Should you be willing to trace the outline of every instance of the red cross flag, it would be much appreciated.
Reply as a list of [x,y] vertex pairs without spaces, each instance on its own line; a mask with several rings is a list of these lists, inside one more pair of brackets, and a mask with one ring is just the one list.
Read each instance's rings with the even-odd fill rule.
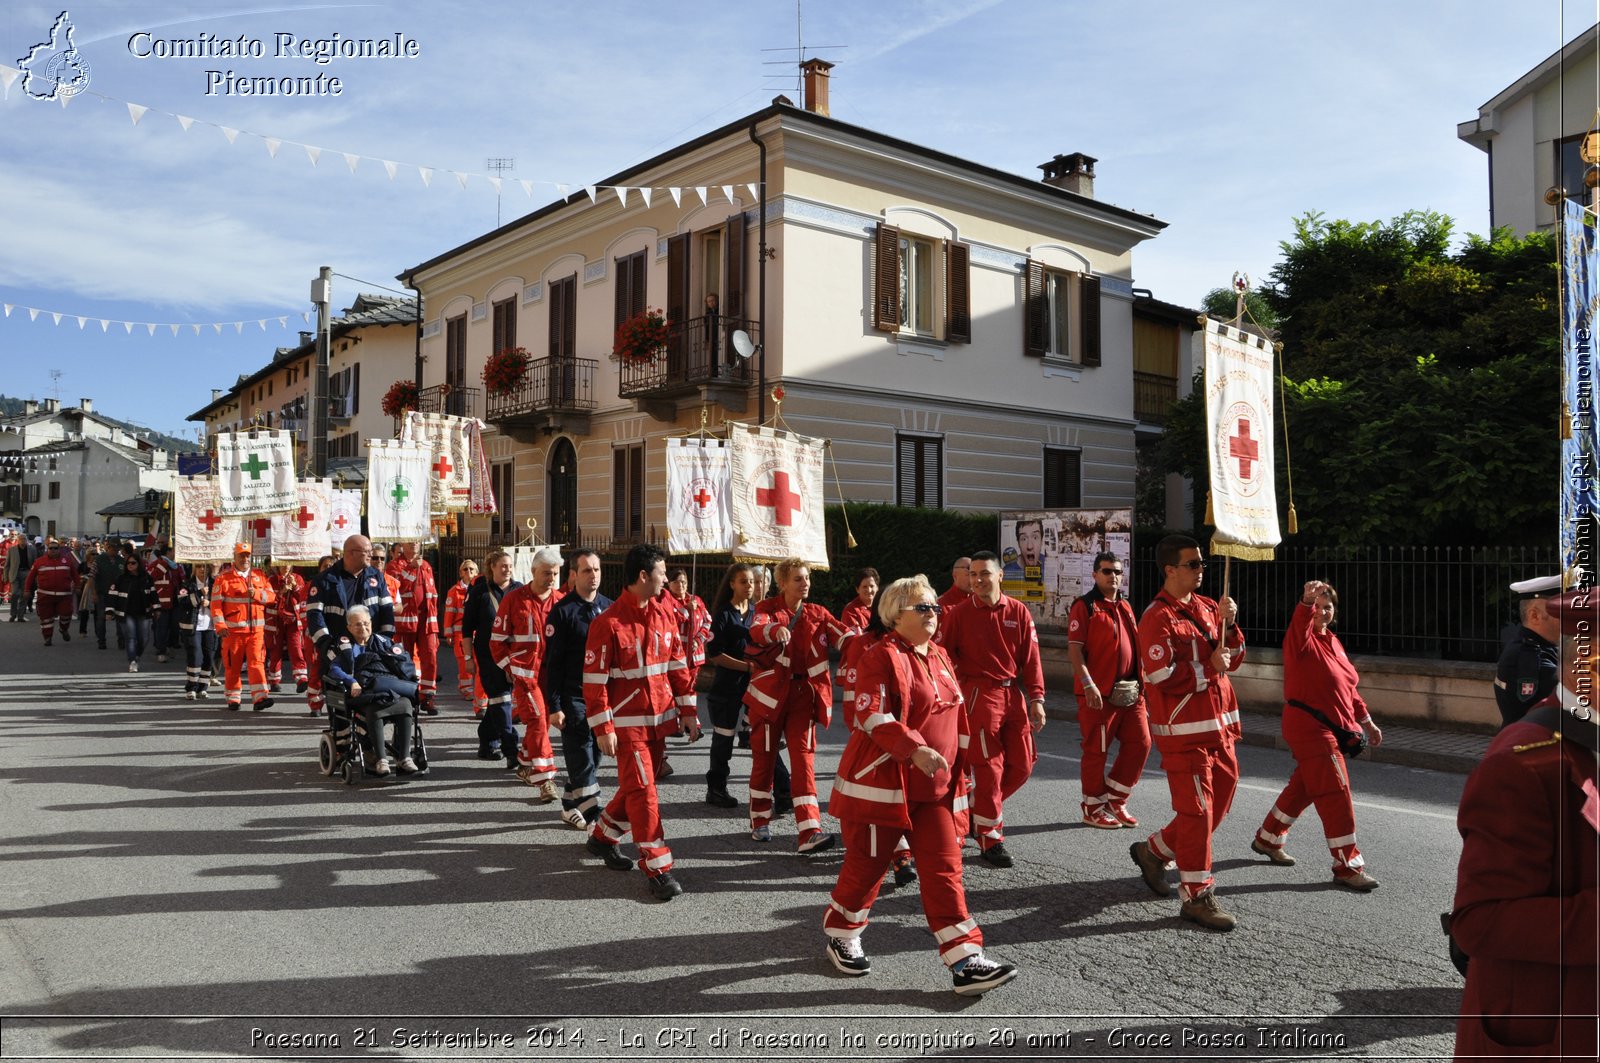
[[334,550],[341,550],[349,536],[361,533],[362,491],[340,489],[331,492],[329,511],[330,517],[327,527],[327,544]]
[[722,440],[690,437],[667,439],[667,547],[672,554],[729,552],[735,544],[730,501],[731,488],[728,449]]
[[1203,336],[1212,513],[1216,530],[1210,552],[1249,560],[1271,559],[1280,538],[1276,502],[1274,453],[1273,348],[1264,338],[1208,318]]
[[400,440],[407,442],[425,443],[433,449],[429,466],[430,508],[436,513],[468,508],[471,494],[471,427],[482,425],[476,419],[445,414],[410,411],[401,429]]
[[217,483],[213,478],[185,478],[177,481],[174,497],[174,560],[183,563],[204,562],[211,563],[231,559],[233,547],[241,538],[241,518],[221,515]]
[[274,562],[315,563],[326,553],[329,539],[328,527],[332,516],[332,486],[329,480],[307,480],[297,484],[297,505],[295,509],[272,517],[271,557]]
[[773,560],[799,556],[816,569],[828,568],[823,519],[823,467],[824,441],[764,427],[730,424],[729,441],[731,512],[736,541],[731,553],[738,559]]

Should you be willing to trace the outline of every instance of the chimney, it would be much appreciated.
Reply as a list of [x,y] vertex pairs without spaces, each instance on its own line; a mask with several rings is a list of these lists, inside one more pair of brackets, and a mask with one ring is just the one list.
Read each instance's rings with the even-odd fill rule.
[[804,108],[808,111],[825,116],[830,116],[828,92],[829,72],[834,64],[818,58],[814,58],[805,61],[800,65],[803,72]]
[[53,398],[44,400],[44,412],[51,414],[59,413],[59,399]]
[[300,345],[304,346],[312,342],[314,333],[310,331],[302,331],[299,332],[300,341]]
[[1044,172],[1042,182],[1090,198],[1094,198],[1094,166],[1097,160],[1082,153],[1076,152],[1066,155],[1057,155],[1050,161],[1039,166]]
[[24,401],[24,415],[27,416],[37,414],[39,407],[37,400],[28,399]]
[[152,451],[152,470],[163,470],[167,468],[168,462],[168,453],[165,449],[157,447]]
[[214,403],[220,400],[223,392],[222,389],[215,388],[211,389],[212,401]]
[[80,399],[80,408],[85,413],[93,413],[93,402],[91,398],[85,397]]

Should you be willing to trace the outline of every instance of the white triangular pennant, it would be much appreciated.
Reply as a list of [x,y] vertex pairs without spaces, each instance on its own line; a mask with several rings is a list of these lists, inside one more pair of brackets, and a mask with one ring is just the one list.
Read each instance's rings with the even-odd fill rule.
[[178,334],[180,325],[176,324],[171,324],[168,326],[173,336],[176,337]]
[[279,316],[278,321],[280,327],[287,328],[287,316]]
[[302,313],[302,318],[305,323],[310,323],[310,311],[306,311]]
[[4,316],[9,318],[14,308],[14,304],[4,304]]
[[465,190],[467,186],[469,175],[464,173],[450,171],[456,178],[461,188]]
[[322,150],[320,147],[316,147],[309,145],[302,145],[310,160],[313,167],[317,166]]
[[201,333],[202,326],[199,324],[192,324],[191,326],[194,335],[199,336]]
[[87,318],[83,316],[77,316],[77,320],[79,325],[80,330],[84,330],[87,320]]
[[179,114],[175,116],[185,133],[189,130],[195,120],[191,117]]
[[[496,176],[487,178],[498,195],[501,191],[502,187],[502,179]],[[463,187],[465,187],[465,183],[463,180]]]
[[267,327],[267,323],[266,319],[258,319],[257,323],[261,331],[265,332]]
[[614,186],[613,191],[617,196],[622,207],[626,210],[627,204],[627,194],[630,189],[626,186]]
[[10,87],[20,75],[20,70],[0,64],[0,83],[3,83],[4,88],[8,91]]
[[682,191],[681,187],[669,186],[668,191],[675,205],[681,207],[681,201]]
[[561,198],[566,199],[569,193],[570,185],[558,183],[555,186],[557,193]]
[[132,328],[134,323],[130,321],[123,321],[122,323],[124,326],[126,334],[131,335]]
[[745,186],[749,193],[752,201],[756,201],[759,199],[757,183],[747,183]]
[[519,183],[523,188],[527,196],[531,199],[533,192],[533,182],[529,180],[519,179]]
[[266,137],[262,137],[270,157],[276,158],[281,142],[278,138]]
[[244,321],[238,321],[234,323],[236,334],[242,334],[242,329],[244,326]]
[[589,197],[592,204],[597,204],[597,193],[596,186],[590,185],[584,186],[584,190]]
[[235,142],[239,132],[237,129],[221,125],[220,129],[223,134],[231,144]]
[[133,125],[137,126],[148,109],[147,107],[130,102],[126,104]]
[[350,172],[355,175],[360,157],[361,156],[351,153],[342,153],[343,157],[346,162]]
[[36,321],[39,312],[36,308],[29,307],[28,309],[30,317],[30,321]]
[[431,187],[431,178],[433,171],[431,168],[423,167],[419,167],[419,174],[425,186]]
[[153,323],[147,323],[146,325],[148,334],[152,338],[155,334],[157,325]]
[[734,189],[732,185],[722,185],[721,189],[728,203],[735,204]]
[[222,333],[222,323],[213,323],[212,326],[216,334],[220,336]]
[[73,94],[63,92],[58,94],[56,98],[62,109],[66,108],[73,98]]
[[397,163],[387,160],[382,160],[389,179],[393,181],[396,175],[397,169]]
[[652,187],[642,187],[638,189],[647,209],[651,206],[651,202],[653,191]]
[[102,332],[104,333],[108,332],[110,321],[107,319],[100,319],[100,323],[102,328]]
[[695,186],[694,190],[697,194],[703,206],[708,205],[708,201],[707,186]]
[[52,312],[53,323],[58,326],[59,325],[63,315],[59,312]]

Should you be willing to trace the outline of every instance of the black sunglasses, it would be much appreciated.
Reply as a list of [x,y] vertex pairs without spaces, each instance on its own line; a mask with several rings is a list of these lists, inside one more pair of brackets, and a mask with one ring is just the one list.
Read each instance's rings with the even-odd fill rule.
[[1123,568],[1102,568],[1098,570],[1100,575],[1114,575],[1121,576],[1124,572]]
[[1177,567],[1187,568],[1191,570],[1199,570],[1204,569],[1207,565],[1207,561],[1200,559],[1191,559],[1191,560],[1178,563]]
[[920,614],[925,614],[941,615],[945,608],[941,605],[936,603],[917,603],[917,604],[905,607],[905,611],[914,611]]

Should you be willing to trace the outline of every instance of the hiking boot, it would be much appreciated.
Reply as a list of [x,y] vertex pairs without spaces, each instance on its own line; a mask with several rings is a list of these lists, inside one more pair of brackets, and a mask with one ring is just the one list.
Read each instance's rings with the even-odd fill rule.
[[737,808],[740,802],[724,790],[716,789],[708,789],[704,801],[708,805],[719,808]]
[[546,780],[539,785],[539,790],[536,800],[539,803],[544,804],[556,801],[559,797],[559,793],[554,780]]
[[1267,857],[1271,863],[1280,866],[1294,866],[1297,862],[1295,858],[1287,853],[1282,846],[1273,847],[1263,844],[1258,837],[1252,840],[1251,847],[1253,852]]
[[1109,808],[1112,814],[1123,827],[1135,827],[1139,826],[1139,820],[1126,810],[1125,803],[1120,801],[1109,802]]
[[867,975],[870,970],[870,960],[865,953],[858,936],[846,938],[828,938],[826,950],[827,956],[835,968],[847,976],[856,977]]
[[659,875],[649,876],[648,881],[651,893],[656,899],[665,902],[683,893],[683,888],[670,872],[666,872]]
[[896,865],[893,869],[894,881],[896,888],[903,888],[917,881],[918,875],[913,864],[909,861]]
[[1010,868],[1014,866],[1014,859],[1006,848],[1004,843],[1000,842],[981,851],[979,855],[984,861],[997,868]]
[[1171,888],[1165,877],[1166,863],[1150,849],[1147,841],[1139,841],[1130,846],[1130,855],[1140,870],[1144,882],[1156,895],[1164,897],[1171,895]]
[[1015,978],[1018,972],[1014,964],[993,962],[979,953],[969,957],[952,968],[954,993],[965,996],[979,995],[1005,984]]
[[834,834],[820,831],[812,834],[807,838],[799,842],[798,847],[799,853],[804,854],[819,852],[832,848],[838,840]]
[[1216,898],[1214,889],[1207,889],[1191,900],[1183,901],[1180,910],[1180,918],[1197,923],[1208,929],[1225,932],[1230,931],[1237,925],[1237,919],[1222,908]]
[[633,868],[633,862],[619,852],[617,846],[603,841],[591,835],[586,841],[586,849],[590,854],[601,858],[607,867],[614,870],[627,871]]
[[1374,891],[1381,883],[1364,870],[1358,870],[1352,875],[1334,875],[1335,881],[1340,885],[1351,890],[1364,893]]
[[1106,804],[1082,803],[1082,822],[1086,825],[1099,829],[1120,830],[1122,825],[1111,812]]

